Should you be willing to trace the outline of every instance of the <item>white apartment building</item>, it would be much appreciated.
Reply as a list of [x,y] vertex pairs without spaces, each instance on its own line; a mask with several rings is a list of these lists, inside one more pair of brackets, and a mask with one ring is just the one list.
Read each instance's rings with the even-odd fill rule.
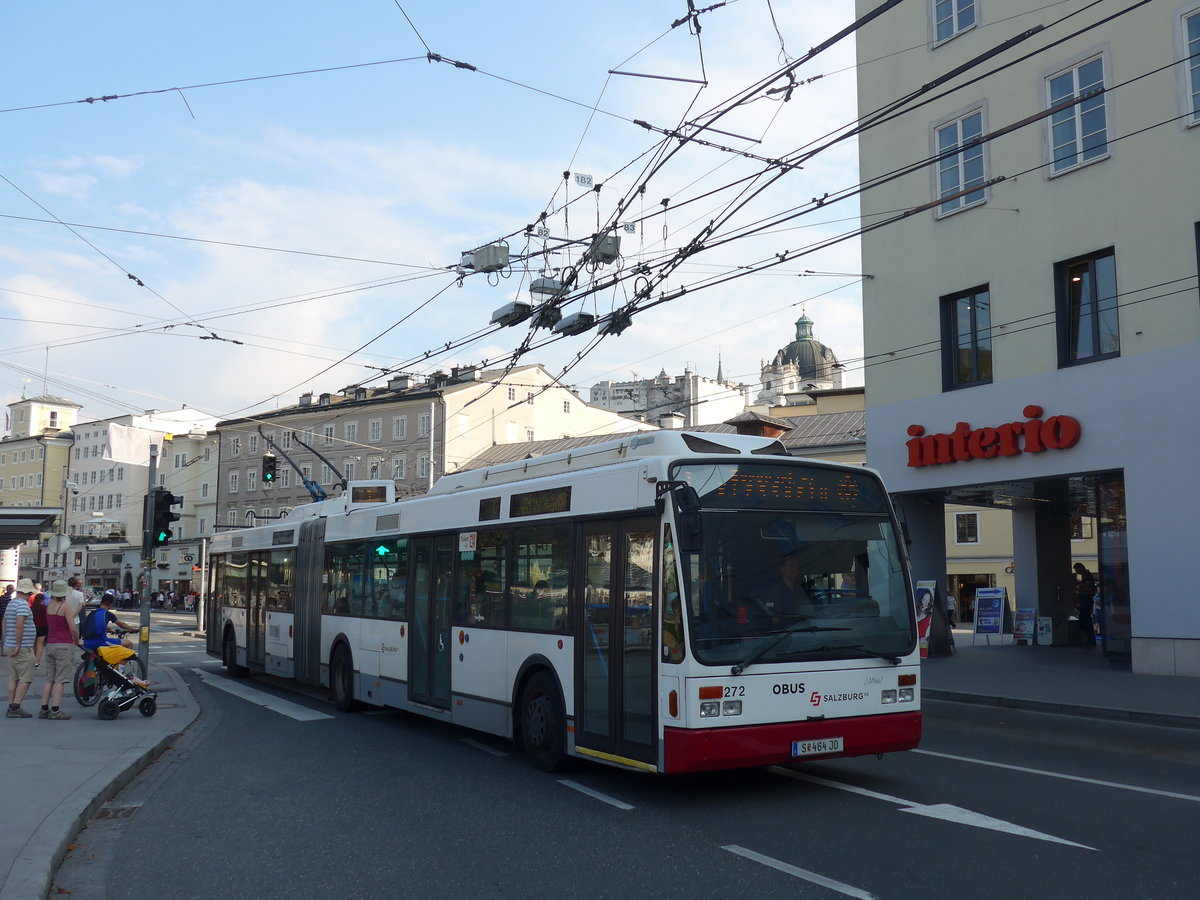
[[[66,509],[66,533],[75,544],[87,546],[86,575],[88,582],[102,588],[134,589],[140,568],[144,502],[149,484],[149,450],[144,465],[106,457],[110,426],[117,425],[153,433],[158,450],[156,486],[165,486],[184,499],[171,543],[155,552],[157,568],[151,578],[151,590],[186,589],[179,583],[191,581],[192,567],[199,558],[199,525],[198,504],[201,482],[215,483],[215,437],[209,446],[207,463],[178,476],[176,466],[179,453],[205,463],[203,445],[215,427],[215,418],[184,407],[178,410],[156,411],[79,423],[73,427],[74,444],[70,452],[68,479],[72,486]],[[211,471],[206,477],[199,474],[205,466]]]
[[[1200,531],[1180,454],[1200,441],[1200,416],[1193,392],[1200,383],[1200,293],[1197,285],[1200,221],[1200,0],[1129,5],[1025,0],[926,0],[898,5],[858,31],[860,144],[861,181],[897,174],[861,194],[864,222],[897,221],[863,235],[864,297],[868,463],[881,472],[907,517],[916,578],[945,574],[945,504],[1011,508],[1013,521],[1013,604],[1064,623],[1072,611],[1072,521],[1094,520],[1104,652],[1139,672],[1200,676],[1200,604],[1180,580]],[[873,114],[912,92],[919,93],[871,126]],[[961,66],[968,67],[939,85],[937,79]],[[859,16],[878,4],[858,0]]]

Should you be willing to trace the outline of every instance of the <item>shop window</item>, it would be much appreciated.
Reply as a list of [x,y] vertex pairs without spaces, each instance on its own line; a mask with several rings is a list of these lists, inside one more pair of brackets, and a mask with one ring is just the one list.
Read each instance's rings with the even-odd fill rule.
[[1091,518],[1072,515],[1070,518],[1070,534],[1071,540],[1091,540],[1093,536],[1093,521]]
[[1091,255],[1060,263],[1055,268],[1059,366],[1063,367],[1120,356],[1118,301],[1114,251],[1110,248]]
[[979,544],[979,513],[955,513],[955,543],[960,545],[967,544]]

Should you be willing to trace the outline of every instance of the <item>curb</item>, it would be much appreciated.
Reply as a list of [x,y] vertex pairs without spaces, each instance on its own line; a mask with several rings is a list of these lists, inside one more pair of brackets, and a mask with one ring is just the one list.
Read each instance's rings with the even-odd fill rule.
[[1074,716],[1080,717],[1177,728],[1200,729],[1200,717],[1176,714],[1116,709],[1020,698],[974,694],[957,691],[923,688],[921,697],[930,699]]
[[[175,691],[184,699],[186,720],[179,728],[165,735],[150,747],[136,747],[127,751],[62,800],[54,810],[43,819],[14,860],[7,877],[0,889],[0,900],[29,900],[33,898],[46,898],[55,873],[65,857],[70,843],[99,809],[127,785],[148,765],[155,760],[192,725],[199,713],[199,706],[181,676],[169,666],[158,666],[158,670],[168,672]],[[52,848],[48,855],[44,848]]]

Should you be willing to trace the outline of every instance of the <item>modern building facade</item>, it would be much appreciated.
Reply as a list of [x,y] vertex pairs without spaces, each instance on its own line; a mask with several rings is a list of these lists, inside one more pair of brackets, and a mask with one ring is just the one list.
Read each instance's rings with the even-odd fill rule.
[[[864,222],[896,221],[863,235],[864,301],[868,458],[901,501],[910,531],[915,574],[946,571],[946,503],[1012,511],[1013,604],[1064,624],[1070,621],[1075,583],[1070,574],[1084,544],[1071,542],[1091,522],[1099,584],[1104,652],[1139,672],[1200,676],[1200,606],[1180,574],[1200,533],[1182,455],[1200,439],[1200,416],[1192,392],[1200,382],[1200,177],[1200,1],[1110,7],[1076,0],[1049,5],[1031,0],[928,0],[896,6],[858,32],[860,157]],[[912,91],[915,98],[881,117],[875,114]],[[1073,640],[1072,628],[1055,626],[1056,642]],[[859,15],[877,4],[858,0]]]

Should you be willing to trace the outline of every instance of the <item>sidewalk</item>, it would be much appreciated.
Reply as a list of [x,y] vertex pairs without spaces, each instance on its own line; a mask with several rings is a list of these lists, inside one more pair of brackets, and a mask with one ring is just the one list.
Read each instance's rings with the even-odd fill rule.
[[[81,708],[67,689],[61,708],[73,717],[68,721],[2,719],[0,723],[0,767],[4,782],[4,801],[0,815],[0,900],[32,900],[45,897],[53,876],[71,841],[89,818],[173,742],[196,718],[200,709],[180,675],[170,667],[151,663],[149,676],[159,696],[156,715],[146,718],[133,708],[112,721],[100,721],[94,708]],[[22,706],[35,715],[39,709],[42,680],[39,673]],[[0,677],[7,683],[8,663],[0,663]]]
[[987,645],[985,636],[976,637],[973,645],[970,630],[955,629],[955,655],[922,660],[922,694],[925,698],[950,700],[1141,723],[1200,729],[1200,679],[1136,674],[1107,660],[1098,647],[1014,645],[1010,634]]
[[[0,808],[0,900],[43,899],[69,842],[95,812],[171,744],[196,718],[200,709],[179,674],[169,666],[152,665],[150,675],[159,690],[158,713],[147,719],[133,709],[108,722],[98,720],[95,709],[82,709],[69,697],[62,707],[74,717],[66,722],[6,719],[0,723],[0,769],[4,774],[6,801]],[[1010,643],[987,645],[981,637],[972,645],[969,631],[955,632],[956,654],[922,661],[923,697],[1152,724],[1200,729],[1200,679],[1137,675],[1109,663],[1098,648],[1017,646]],[[42,683],[36,680],[24,708],[36,713]],[[0,662],[0,678],[7,681],[7,664]]]

